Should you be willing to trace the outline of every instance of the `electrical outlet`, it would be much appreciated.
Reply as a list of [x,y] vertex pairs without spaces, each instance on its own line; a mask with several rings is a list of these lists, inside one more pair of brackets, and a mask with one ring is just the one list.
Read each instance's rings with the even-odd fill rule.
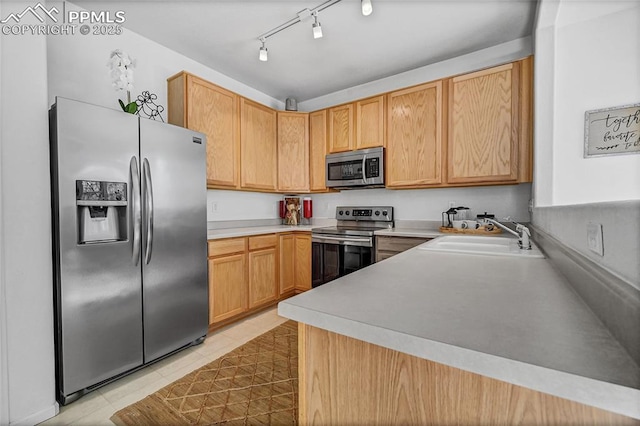
[[603,231],[602,224],[588,223],[587,226],[587,232],[588,248],[595,253],[601,256],[605,255],[604,254],[603,241]]
[[211,214],[212,214],[216,213],[218,209],[218,205],[216,201],[211,201],[210,204],[209,209]]

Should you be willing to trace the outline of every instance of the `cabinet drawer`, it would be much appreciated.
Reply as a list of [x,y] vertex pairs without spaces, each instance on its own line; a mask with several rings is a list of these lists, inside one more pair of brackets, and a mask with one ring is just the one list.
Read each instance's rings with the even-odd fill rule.
[[378,236],[376,242],[377,246],[377,250],[382,251],[394,252],[399,253],[414,247],[425,242],[430,240],[432,238],[412,237],[386,237]]
[[264,235],[249,237],[249,250],[256,250],[265,248],[274,247],[277,245],[277,236],[274,234],[270,234],[268,235]]
[[208,241],[208,253],[209,257],[213,257],[223,255],[236,253],[240,253],[245,251],[245,238],[232,238],[230,239],[212,240]]

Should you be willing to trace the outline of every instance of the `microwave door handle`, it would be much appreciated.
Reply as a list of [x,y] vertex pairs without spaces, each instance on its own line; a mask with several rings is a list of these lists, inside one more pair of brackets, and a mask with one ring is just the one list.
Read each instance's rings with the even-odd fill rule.
[[362,170],[363,182],[364,184],[368,184],[368,178],[366,172],[366,162],[367,156],[368,155],[364,154],[362,160]]

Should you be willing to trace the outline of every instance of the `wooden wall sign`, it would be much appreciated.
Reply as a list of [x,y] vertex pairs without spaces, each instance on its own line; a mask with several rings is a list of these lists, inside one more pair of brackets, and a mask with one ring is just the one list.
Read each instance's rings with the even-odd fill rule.
[[623,106],[589,111],[585,112],[585,145],[584,158],[609,155],[636,154],[640,153],[640,104]]

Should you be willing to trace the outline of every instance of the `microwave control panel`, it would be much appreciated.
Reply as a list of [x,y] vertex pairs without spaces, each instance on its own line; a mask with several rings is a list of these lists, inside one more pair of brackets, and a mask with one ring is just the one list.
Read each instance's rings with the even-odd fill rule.
[[380,176],[380,158],[376,157],[368,159],[365,160],[365,175],[367,178],[372,177],[376,177]]

